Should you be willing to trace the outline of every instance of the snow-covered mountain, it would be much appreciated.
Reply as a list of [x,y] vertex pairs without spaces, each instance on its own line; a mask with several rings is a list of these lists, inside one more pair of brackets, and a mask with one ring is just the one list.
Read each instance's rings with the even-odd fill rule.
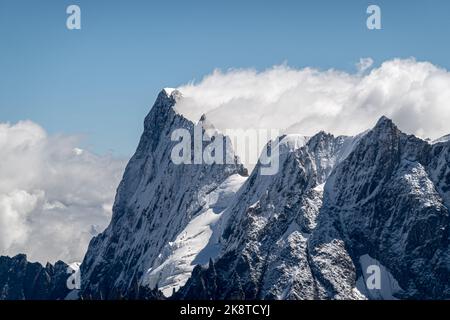
[[[145,121],[144,132],[136,152],[128,164],[117,192],[111,224],[104,232],[92,240],[81,268],[82,273],[83,297],[95,299],[112,299],[122,297],[129,298],[131,291],[141,287],[153,288],[158,286],[167,297],[186,282],[196,264],[201,264],[216,256],[221,245],[212,241],[211,236],[219,238],[215,232],[215,227],[220,221],[223,210],[245,179],[245,170],[239,163],[228,143],[224,143],[224,157],[230,157],[234,163],[221,165],[195,164],[174,164],[171,159],[171,151],[178,142],[171,140],[173,130],[185,128],[193,135],[195,126],[200,126],[201,131],[212,129],[204,116],[196,125],[172,109],[180,93],[175,90],[162,90]],[[192,144],[192,151],[199,147]],[[219,138],[226,140],[221,134]]]
[[[335,137],[322,131],[302,144],[292,142],[293,136],[282,137],[280,144],[280,169],[275,176],[263,176],[255,169],[241,189],[238,196],[228,210],[230,216],[229,223],[222,236],[226,243],[220,258],[205,271],[198,269],[191,280],[178,294],[178,298],[225,299],[309,299],[320,298],[309,254],[309,240],[317,225],[318,216],[322,206],[323,190],[324,185],[333,170],[350,152],[360,137]],[[354,298],[360,297],[355,293],[349,297]],[[214,276],[210,274],[212,269]]]
[[[450,298],[450,141],[431,143],[403,133],[387,118],[382,117],[373,129],[354,137],[335,136],[321,132],[312,137],[288,135],[269,143],[272,148],[277,142],[280,153],[279,171],[273,176],[260,175],[260,162],[248,178],[229,144],[225,144],[223,156],[235,159],[233,164],[174,164],[169,157],[176,143],[170,139],[174,129],[185,128],[192,134],[197,127],[210,130],[214,128],[203,115],[197,124],[178,114],[174,108],[181,94],[175,90],[163,90],[145,120],[145,128],[138,149],[128,165],[116,196],[111,224],[104,232],[92,240],[82,265],[82,297],[89,299],[142,298],[162,298],[162,294],[176,299],[335,299]],[[381,289],[374,289],[366,286],[370,266],[377,266],[381,272]]]
[[[206,269],[198,267],[184,288],[177,294],[177,298],[301,299],[348,299],[387,298],[450,299],[450,219],[449,215],[450,167],[450,142],[433,144],[402,133],[389,119],[382,117],[372,131],[347,142],[352,147],[346,158],[336,156],[341,151],[339,140],[321,133],[312,139],[302,148],[293,153],[290,161],[284,161],[283,170],[279,177],[271,181],[258,192],[252,182],[258,185],[258,177],[252,175],[244,187],[247,191],[233,209],[235,217],[222,237],[228,240],[221,257]],[[377,265],[381,271],[381,288],[366,288],[367,270],[368,265]]]

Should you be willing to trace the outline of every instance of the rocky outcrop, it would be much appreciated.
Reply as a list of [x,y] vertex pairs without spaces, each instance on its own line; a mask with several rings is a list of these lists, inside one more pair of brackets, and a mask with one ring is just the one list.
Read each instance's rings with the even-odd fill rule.
[[0,300],[60,300],[65,299],[70,292],[66,283],[70,274],[67,273],[68,265],[60,261],[52,265],[48,263],[45,267],[38,263],[34,263],[28,262],[26,256],[22,254],[11,258],[4,256],[0,257]]

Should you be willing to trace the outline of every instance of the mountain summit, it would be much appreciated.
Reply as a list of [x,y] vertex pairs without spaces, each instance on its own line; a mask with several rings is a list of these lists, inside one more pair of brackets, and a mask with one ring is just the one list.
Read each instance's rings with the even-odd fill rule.
[[[142,286],[152,288],[159,287],[167,297],[187,281],[195,264],[216,256],[217,249],[210,242],[215,226],[220,220],[222,211],[245,179],[239,174],[244,168],[238,163],[220,165],[194,164],[174,164],[171,160],[171,152],[176,143],[170,139],[173,130],[184,129],[193,134],[196,125],[173,110],[176,100],[176,91],[168,92],[163,89],[145,120],[144,131],[135,154],[130,160],[118,189],[111,224],[104,232],[92,240],[82,265],[82,293],[84,297],[94,299],[114,299],[122,297],[131,298],[130,292]],[[230,148],[225,148],[225,157],[237,159]]]

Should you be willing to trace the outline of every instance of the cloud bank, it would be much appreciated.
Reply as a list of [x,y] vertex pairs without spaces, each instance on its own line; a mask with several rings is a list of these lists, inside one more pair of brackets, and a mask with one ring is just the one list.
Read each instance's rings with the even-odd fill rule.
[[364,131],[373,126],[382,115],[392,118],[403,131],[425,138],[437,138],[450,132],[450,72],[427,62],[419,62],[413,59],[398,59],[387,61],[377,68],[370,70],[373,60],[365,57],[357,65],[357,72],[349,73],[336,70],[323,71],[311,68],[294,69],[285,65],[277,66],[262,72],[247,69],[231,70],[224,72],[217,70],[197,83],[191,83],[178,88],[184,97],[176,104],[177,111],[196,122],[204,112],[218,129],[238,128],[278,128],[285,132],[312,135],[322,130],[337,134],[353,135]]
[[43,262],[61,260],[66,262],[81,261],[92,236],[106,227],[110,220],[115,191],[123,172],[125,161],[108,156],[98,156],[76,147],[78,141],[75,137],[59,136],[49,136],[41,126],[29,121],[12,124],[0,124],[0,148],[1,152],[0,173],[0,255],[14,255],[25,252],[30,260]]

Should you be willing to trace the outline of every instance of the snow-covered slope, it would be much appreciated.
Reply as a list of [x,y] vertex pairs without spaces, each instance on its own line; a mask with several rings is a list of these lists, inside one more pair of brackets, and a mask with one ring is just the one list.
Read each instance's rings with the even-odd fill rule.
[[143,276],[142,284],[151,288],[158,286],[165,296],[171,296],[174,290],[178,290],[180,286],[184,285],[190,276],[193,269],[197,264],[204,265],[208,263],[210,259],[216,258],[221,248],[219,235],[222,215],[228,204],[245,180],[245,177],[238,174],[234,174],[228,178],[213,191],[204,197],[205,201],[202,212],[195,216],[177,236],[175,241],[167,243],[152,265]]
[[[182,128],[186,129],[193,135],[195,124],[175,112],[173,107],[180,93],[166,89],[161,92],[145,121],[145,128],[135,155],[130,160],[118,189],[111,223],[104,232],[92,240],[81,267],[82,275],[82,295],[86,298],[111,299],[130,296],[130,292],[143,285],[162,286],[166,294],[170,295],[172,289],[182,285],[189,275],[194,263],[208,261],[209,255],[214,256],[217,250],[208,247],[209,253],[203,250],[209,243],[210,238],[226,204],[244,180],[237,175],[244,172],[243,167],[237,163],[229,144],[224,144],[224,156],[235,160],[234,164],[215,165],[197,164],[175,165],[171,159],[172,148],[179,142],[170,141],[173,130]],[[197,126],[203,126],[204,118]],[[202,256],[197,257],[202,252]]]

